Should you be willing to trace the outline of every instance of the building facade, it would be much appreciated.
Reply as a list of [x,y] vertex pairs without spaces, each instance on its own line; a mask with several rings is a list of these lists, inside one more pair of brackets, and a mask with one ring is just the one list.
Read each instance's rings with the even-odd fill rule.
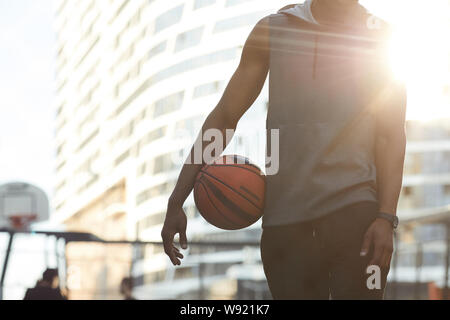
[[[404,284],[404,298],[426,298],[427,283],[433,283],[440,288],[444,287],[446,261],[448,253],[447,248],[449,228],[447,226],[450,214],[450,118],[431,121],[408,121],[407,126],[407,135],[408,141],[404,172],[403,186],[399,203],[399,213],[400,221],[412,222],[397,235],[397,246],[395,263],[391,269],[391,280],[395,280]],[[418,285],[411,286],[408,292],[408,284],[412,284],[420,282],[424,288],[420,294]],[[430,220],[421,224],[421,220]],[[450,103],[450,94],[447,99]]]

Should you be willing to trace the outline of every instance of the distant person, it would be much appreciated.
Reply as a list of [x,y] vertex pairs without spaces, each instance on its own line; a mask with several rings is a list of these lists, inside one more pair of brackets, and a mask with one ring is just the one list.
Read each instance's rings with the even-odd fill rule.
[[120,289],[120,293],[124,296],[124,300],[138,300],[132,295],[133,283],[132,278],[130,277],[124,277],[121,283]]
[[61,292],[59,285],[59,278],[57,269],[48,268],[44,272],[41,280],[38,280],[35,287],[27,290],[25,295],[24,300],[66,300],[66,298]]

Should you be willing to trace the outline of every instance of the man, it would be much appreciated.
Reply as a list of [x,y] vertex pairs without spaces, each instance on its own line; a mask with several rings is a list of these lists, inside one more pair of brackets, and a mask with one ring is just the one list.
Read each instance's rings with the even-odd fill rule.
[[35,287],[27,290],[25,295],[24,300],[65,300],[67,299],[63,296],[59,287],[59,281],[58,270],[50,268],[45,270],[43,274],[42,279],[38,281]]
[[[393,248],[393,231],[398,223],[396,212],[398,199],[401,188],[406,141],[405,126],[406,92],[402,86],[392,81],[387,62],[383,54],[384,41],[388,36],[388,29],[384,23],[370,15],[356,0],[308,0],[303,4],[289,6],[261,20],[251,33],[245,45],[240,64],[229,83],[221,100],[204,123],[202,131],[214,128],[222,130],[235,129],[240,118],[258,97],[270,69],[270,91],[267,129],[280,131],[279,173],[267,177],[266,198],[261,245],[262,261],[272,295],[276,299],[344,299],[382,299]],[[179,233],[181,248],[187,248],[186,228],[187,220],[182,206],[192,189],[201,164],[185,164],[169,201],[166,218],[162,232],[165,250],[174,265],[180,265],[183,256],[173,244],[175,234]]]

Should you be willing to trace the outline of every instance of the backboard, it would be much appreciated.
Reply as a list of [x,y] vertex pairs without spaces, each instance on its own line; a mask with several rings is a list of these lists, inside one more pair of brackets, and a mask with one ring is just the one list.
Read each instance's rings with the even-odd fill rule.
[[11,228],[15,229],[19,228],[23,225],[34,222],[39,222],[48,220],[49,216],[49,203],[47,195],[44,191],[37,187],[27,183],[16,182],[14,183],[8,183],[0,186],[0,228]]

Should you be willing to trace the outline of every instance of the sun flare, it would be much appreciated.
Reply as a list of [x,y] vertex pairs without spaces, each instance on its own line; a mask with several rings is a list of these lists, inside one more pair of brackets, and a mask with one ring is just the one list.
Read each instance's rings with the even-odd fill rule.
[[448,30],[450,30],[450,0],[436,0],[426,3],[413,0],[405,1],[398,0],[394,2],[386,1],[372,2],[374,8],[381,12],[389,12],[388,20],[394,30],[393,36],[390,40],[390,60],[392,69],[397,79],[406,83],[408,90],[408,119],[421,120],[429,120],[446,117],[450,117],[450,98],[448,92],[448,88],[450,84],[450,42],[448,38]]

